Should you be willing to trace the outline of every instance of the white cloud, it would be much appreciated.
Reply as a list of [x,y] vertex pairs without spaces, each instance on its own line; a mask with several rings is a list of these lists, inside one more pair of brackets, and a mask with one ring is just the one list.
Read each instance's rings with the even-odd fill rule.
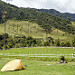
[[24,7],[37,8],[42,9],[40,8],[51,9],[55,9],[61,12],[68,12],[75,13],[75,3],[74,5],[75,1],[75,0],[3,0],[1,1],[5,1],[5,2],[13,4],[19,7]]
[[12,0],[5,0],[8,1],[14,1]]

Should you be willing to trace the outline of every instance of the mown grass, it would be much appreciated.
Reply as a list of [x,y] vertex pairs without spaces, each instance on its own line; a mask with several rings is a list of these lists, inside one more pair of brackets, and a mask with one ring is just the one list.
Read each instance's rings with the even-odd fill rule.
[[75,48],[67,48],[63,47],[65,48],[59,48],[61,47],[57,48],[45,47],[31,47],[29,48],[17,48],[5,50],[0,50],[0,53],[15,53],[24,54],[22,53],[27,54],[70,54],[75,53]]
[[[23,64],[28,66],[25,70],[15,71],[9,72],[11,71],[7,72],[0,72],[0,75],[74,75],[75,73],[75,62],[69,62],[66,64],[58,64],[58,62],[55,62],[43,61],[29,60],[22,59],[22,62]],[[13,59],[8,60],[10,59],[1,59],[0,62],[0,71],[1,69],[8,61],[13,60]]]
[[[8,34],[13,36],[16,35],[22,36],[23,35],[28,36],[32,36],[34,38],[46,38],[46,33],[44,29],[39,26],[39,25],[35,23],[31,23],[27,21],[20,21],[12,20],[8,20],[6,23],[6,31]],[[55,40],[59,38],[61,41],[67,41],[65,40],[69,41],[73,41],[72,40],[75,36],[75,35],[69,34],[62,31],[58,29],[54,28],[52,28],[51,32],[47,34],[47,37],[51,37],[55,39]],[[1,35],[4,31],[4,24],[0,24],[0,33]],[[73,25],[74,27],[74,22]]]
[[[2,67],[9,61],[13,60],[17,58],[18,60],[20,58],[21,59],[23,64],[28,66],[25,70],[15,71],[9,72],[11,71],[7,72],[0,72],[0,75],[25,75],[23,74],[28,75],[74,75],[75,73],[75,62],[70,61],[71,60],[75,60],[70,58],[70,59],[67,58],[66,60],[70,60],[68,61],[68,63],[59,64],[58,62],[59,62],[59,59],[53,58],[32,58],[18,57],[1,57],[0,60],[0,71]],[[23,48],[13,49],[5,50],[1,50],[0,53],[17,53],[22,54],[20,53],[29,54],[27,53],[34,54],[62,54],[60,53],[65,54],[70,54],[75,52],[75,49],[71,48],[52,48],[40,47],[42,48],[39,47],[37,48]],[[58,61],[56,61],[57,59]],[[37,60],[34,60],[35,59]]]
[[[35,48],[18,48],[6,50],[1,50],[0,53],[15,53],[13,54],[17,56],[8,56],[8,54],[4,56],[0,55],[0,58],[22,58],[23,60],[23,58],[27,60],[37,60],[50,61],[59,61],[60,56],[61,54],[64,55],[64,56],[66,59],[66,60],[71,61],[75,61],[74,57],[73,59],[71,54],[71,57],[70,55],[71,58],[67,58],[67,55],[65,55],[63,54],[70,54],[74,53],[75,55],[75,47],[74,49],[72,48],[53,48],[47,47],[49,48],[43,47],[35,47],[37,48],[33,47]],[[52,58],[48,57],[29,57],[29,55],[27,56],[18,56],[18,54],[35,54],[35,55],[32,56],[36,56],[36,54],[59,54],[60,55],[55,55],[58,57],[50,57]],[[69,55],[68,56],[69,57]]]

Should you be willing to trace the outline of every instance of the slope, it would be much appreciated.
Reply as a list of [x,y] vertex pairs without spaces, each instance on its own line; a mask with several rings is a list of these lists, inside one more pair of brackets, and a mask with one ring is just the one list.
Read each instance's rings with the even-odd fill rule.
[[[63,31],[66,32],[70,33],[75,34],[75,29],[71,26],[71,22],[68,20],[57,17],[51,14],[40,12],[34,9],[28,8],[19,8],[13,5],[5,3],[6,2],[0,1],[0,14],[1,16],[3,12],[6,11],[7,11],[8,15],[7,13],[7,19],[6,17],[7,20],[10,19],[20,20],[21,22],[21,20],[26,21],[27,21],[31,22],[36,23],[42,27],[44,29],[46,29],[46,31],[51,32],[51,28],[53,27]],[[3,22],[1,18],[0,16],[0,22]]]
[[[46,33],[45,29],[41,28],[38,24],[34,23],[31,23],[27,21],[22,21],[12,20],[8,20],[6,23],[6,33],[10,34],[9,35],[14,37],[15,36],[20,36],[20,37],[24,36],[29,37],[27,36],[32,36],[34,38],[41,38],[45,39],[47,37],[45,36],[50,37],[51,37],[55,40],[59,38],[60,38],[60,41],[67,41],[65,40],[69,41],[73,41],[72,40],[75,36],[71,34],[66,33],[60,30],[53,27],[51,28],[51,32],[50,33]],[[4,23],[2,24],[0,24],[0,35],[4,33]],[[74,24],[74,23],[73,22],[73,24]],[[46,36],[46,34],[47,34],[47,35]]]
[[70,20],[71,21],[75,21],[75,14],[69,13],[62,13],[54,9],[35,9],[41,12],[43,12],[47,13],[52,14],[59,17]]

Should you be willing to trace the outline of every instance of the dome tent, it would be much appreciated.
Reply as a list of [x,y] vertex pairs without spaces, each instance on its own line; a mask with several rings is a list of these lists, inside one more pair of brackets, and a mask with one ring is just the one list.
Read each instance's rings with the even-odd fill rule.
[[3,71],[12,71],[21,70],[26,68],[22,63],[20,59],[15,59],[17,60],[10,61],[0,70]]

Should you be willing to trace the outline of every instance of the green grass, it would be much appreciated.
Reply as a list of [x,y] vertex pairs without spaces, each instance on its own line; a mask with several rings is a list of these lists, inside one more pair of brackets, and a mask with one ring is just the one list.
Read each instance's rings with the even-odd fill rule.
[[[37,48],[19,48],[17,49],[15,48],[15,49],[9,49],[9,50],[1,50],[0,53],[14,53],[14,55],[16,55],[16,56],[8,56],[8,54],[5,55],[5,56],[0,55],[0,58],[22,58],[23,59],[23,58],[27,60],[42,60],[42,61],[59,61],[60,54],[64,55],[65,59],[69,61],[75,61],[75,59],[74,58],[72,58],[72,55],[68,55],[68,58],[67,58],[67,55],[64,55],[64,54],[71,54],[74,53],[75,54],[75,49],[72,48],[46,48],[46,47],[41,47],[41,48],[40,47],[37,47]],[[35,54],[35,55],[31,55],[31,56],[36,56],[36,54],[59,54],[59,55],[53,55],[58,57],[29,57],[29,55],[28,56],[17,56],[17,54]],[[69,58],[70,56],[71,58]],[[42,56],[42,55],[39,55]],[[47,56],[47,55],[44,55]],[[49,56],[49,55],[48,56]]]
[[[20,57],[22,61],[23,64],[29,66],[24,70],[17,71],[7,72],[0,72],[0,75],[25,75],[23,74],[28,75],[74,75],[75,73],[75,62],[70,62],[68,61],[67,65],[66,63],[61,64],[57,63],[60,61],[55,62],[57,61],[52,62],[54,61],[52,60],[56,60],[56,57],[55,59],[51,58],[53,59],[47,58],[40,58],[39,60],[37,57],[35,61],[34,58],[30,58],[30,60],[28,57],[28,61],[25,57]],[[68,54],[75,53],[75,49],[69,48],[48,48],[44,47],[40,48],[39,47],[37,48],[23,48],[13,49],[5,50],[1,50],[0,53],[17,53],[22,54],[20,53],[29,54],[27,53],[34,54],[62,54],[60,53],[64,54]],[[9,61],[17,58],[18,60],[19,57],[14,58],[16,57],[9,57],[5,58],[7,57],[3,57],[1,58],[0,59],[0,71],[2,67]],[[74,59],[70,59],[68,60],[73,60]],[[52,61],[50,61],[51,59]],[[46,61],[47,60],[49,61]]]
[[[20,21],[12,20],[8,20],[6,23],[6,31],[8,34],[13,36],[16,35],[22,36],[23,35],[28,36],[32,36],[34,38],[46,38],[46,34],[45,30],[39,26],[39,25],[35,23],[31,23],[27,21]],[[55,39],[59,39],[58,38],[62,41],[67,41],[65,40],[69,41],[73,41],[72,40],[75,36],[75,35],[69,34],[66,33],[62,31],[55,28],[54,29],[53,27],[51,32],[47,34],[48,37],[51,37]],[[4,26],[3,28],[4,24],[0,24],[0,33],[1,35],[4,31]],[[74,23],[71,24],[74,26]],[[17,31],[17,27],[18,25],[18,29]]]
[[[13,20],[15,21],[12,20],[10,20],[6,22],[6,32],[10,35],[14,35],[12,36],[17,35],[22,35],[29,36],[29,35],[33,37],[38,37],[38,38],[43,37],[45,37],[45,30],[41,28],[38,24],[34,23],[31,23],[27,21],[19,21]],[[0,28],[1,26],[3,29],[3,24],[0,24]],[[17,31],[17,27],[18,25],[18,29]],[[0,30],[3,31],[3,30],[4,29]],[[29,30],[29,31],[28,32],[28,30]],[[37,36],[37,35],[38,35],[39,36]]]
[[[43,61],[30,60],[26,60],[22,59],[22,62],[23,64],[29,66],[24,70],[17,71],[7,72],[0,72],[0,75],[74,75],[75,73],[75,62],[69,62],[66,64],[58,64],[58,62],[55,62]],[[10,59],[1,59],[0,62],[0,71],[1,69],[6,63],[7,62],[11,60],[14,60],[12,59],[8,60]],[[47,64],[52,64],[50,65]]]
[[35,47],[33,48],[17,48],[5,50],[0,50],[0,53],[15,53],[24,54],[22,53],[26,54],[30,54],[28,53],[33,54],[70,54],[75,53],[75,47],[74,49],[72,48],[54,48],[46,47],[48,48],[44,47]]

